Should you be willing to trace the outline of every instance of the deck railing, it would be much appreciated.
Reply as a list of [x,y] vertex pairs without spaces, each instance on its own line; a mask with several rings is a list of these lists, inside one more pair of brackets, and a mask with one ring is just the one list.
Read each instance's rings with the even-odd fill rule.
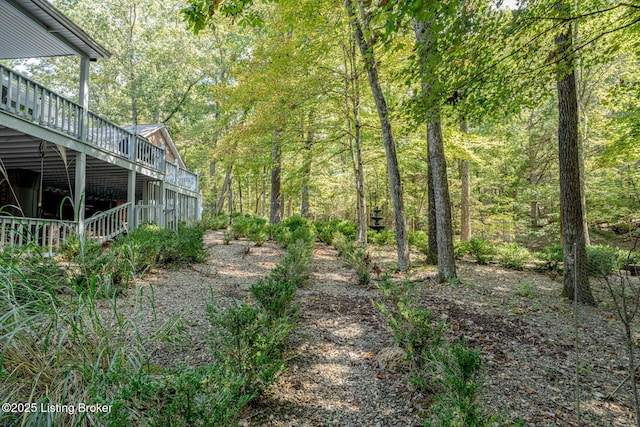
[[136,205],[135,208],[136,223],[139,227],[139,225],[145,223],[151,223],[160,225],[163,213],[164,206],[160,205]]
[[118,235],[124,233],[128,228],[129,210],[133,204],[126,203],[110,210],[98,213],[91,217],[85,220],[85,236],[90,239],[101,243],[112,239]]
[[77,223],[72,221],[66,221],[43,219],[12,217],[6,217],[0,216],[0,250],[15,245],[32,245],[37,246],[43,249],[43,253],[50,256],[59,252],[62,244],[65,240],[77,234]]
[[164,174],[165,152],[164,147],[158,147],[147,140],[91,112],[87,112],[86,137],[83,136],[83,108],[78,104],[61,96],[17,72],[0,65],[0,85],[2,92],[0,100],[0,109],[43,127],[49,128],[60,132],[112,154],[125,158]]
[[81,137],[82,106],[60,96],[41,85],[32,81],[24,76],[0,65],[0,85],[2,89],[2,96],[0,102],[0,108],[41,126],[47,127],[64,133],[78,139]]
[[181,167],[176,163],[167,162],[165,164],[165,181],[169,183],[195,192],[198,191],[198,175]]

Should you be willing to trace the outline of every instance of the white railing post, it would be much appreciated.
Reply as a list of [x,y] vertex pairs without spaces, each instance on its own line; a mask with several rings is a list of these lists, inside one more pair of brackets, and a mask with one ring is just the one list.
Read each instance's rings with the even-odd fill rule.
[[90,62],[88,57],[82,57],[80,63],[80,79],[79,98],[78,98],[81,110],[81,116],[78,118],[80,127],[80,137],[81,141],[87,141],[88,131],[88,117],[89,95],[89,82]]

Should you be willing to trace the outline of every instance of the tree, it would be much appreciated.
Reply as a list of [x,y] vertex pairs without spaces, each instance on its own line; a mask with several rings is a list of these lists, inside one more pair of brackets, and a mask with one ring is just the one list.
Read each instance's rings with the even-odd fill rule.
[[[585,304],[596,305],[589,284],[588,271],[586,267],[586,245],[583,224],[583,212],[582,205],[580,148],[577,91],[575,75],[571,25],[566,25],[555,38],[556,54],[559,58],[557,70],[557,82],[559,117],[558,128],[559,163],[560,167],[560,189],[564,260],[564,281],[563,296]],[[567,13],[568,7],[563,1],[558,1],[557,6],[561,14]]]
[[357,16],[362,14],[356,11],[351,0],[345,0],[345,8],[352,23],[356,42],[365,61],[365,65],[369,82],[374,99],[382,130],[383,141],[386,154],[387,170],[393,207],[398,261],[398,270],[403,271],[408,270],[410,266],[408,237],[406,228],[402,187],[394,138],[385,97],[380,84],[376,61],[373,47],[375,40],[365,40],[364,31],[369,31],[367,20]]
[[[429,176],[433,197],[432,203],[435,216],[435,237],[437,249],[438,275],[440,282],[457,278],[453,245],[453,232],[451,216],[451,208],[447,176],[445,155],[441,129],[440,108],[436,106],[427,110],[426,114],[429,167]],[[430,22],[420,21],[416,19],[414,23],[414,29],[418,50],[421,73],[423,79],[422,88],[423,93],[426,97],[433,88],[433,71],[429,65],[433,60],[432,58],[436,35],[434,29],[430,28]],[[430,234],[429,239],[434,241],[434,235]]]

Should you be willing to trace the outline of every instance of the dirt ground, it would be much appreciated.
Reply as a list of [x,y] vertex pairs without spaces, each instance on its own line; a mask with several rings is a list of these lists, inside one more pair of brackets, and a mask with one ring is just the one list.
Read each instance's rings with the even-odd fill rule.
[[[420,265],[421,255],[413,254],[414,268],[409,276],[395,274],[395,279],[418,281],[422,304],[449,323],[448,338],[464,337],[471,345],[480,349],[485,367],[482,402],[486,412],[501,414],[508,419],[522,419],[527,426],[577,426],[576,371],[579,379],[581,426],[635,426],[629,382],[612,397],[607,397],[626,377],[627,358],[622,331],[604,285],[596,280],[592,283],[599,306],[579,307],[576,357],[576,314],[572,305],[559,297],[562,285],[559,280],[543,273],[510,271],[495,265],[484,266],[462,261],[457,264],[461,284],[436,284],[434,267]],[[334,249],[319,243],[315,247],[311,281],[296,294],[301,314],[299,324],[290,341],[288,370],[260,400],[247,409],[238,423],[243,426],[418,426],[428,409],[425,398],[411,388],[403,374],[390,372],[381,367],[375,357],[383,348],[393,346],[391,333],[370,301],[379,297],[375,286],[365,287],[358,285],[354,273],[338,256]],[[211,362],[207,333],[209,326],[205,316],[207,304],[225,305],[248,296],[248,287],[269,273],[285,252],[271,241],[259,248],[242,239],[223,245],[222,232],[212,231],[204,237],[210,256],[207,262],[180,271],[160,270],[146,276],[119,301],[120,310],[137,324],[142,334],[150,334],[168,321],[178,333],[152,351],[153,363],[163,366],[197,365]],[[392,248],[374,248],[370,256],[383,270],[395,262]]]

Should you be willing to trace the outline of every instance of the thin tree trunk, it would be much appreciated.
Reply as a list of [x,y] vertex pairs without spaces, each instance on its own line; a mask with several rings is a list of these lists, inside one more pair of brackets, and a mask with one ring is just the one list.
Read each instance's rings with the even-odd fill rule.
[[[460,240],[463,242],[468,242],[471,238],[471,224],[470,201],[470,190],[471,186],[470,177],[470,164],[469,160],[462,159],[459,163],[460,176],[461,180],[461,236]],[[460,122],[460,129],[462,133],[466,134],[468,130],[466,118],[462,118]]]
[[356,192],[356,196],[357,222],[358,226],[357,235],[357,240],[361,247],[367,246],[367,239],[368,221],[366,207],[366,199],[364,177],[364,170],[362,156],[360,109],[360,92],[355,41],[352,33],[349,39],[349,46],[344,46],[345,88],[345,110],[348,123],[349,133],[349,145],[351,156]]
[[215,202],[217,198],[217,194],[216,173],[216,163],[215,161],[211,161],[209,166],[209,174],[211,185],[212,191],[211,204],[211,208],[217,212],[213,212],[217,214],[218,212],[216,210],[217,206]]
[[304,155],[303,176],[303,185],[301,191],[301,217],[305,218],[309,218],[309,185],[311,177],[312,152],[312,148],[314,140],[313,115],[313,111],[310,111],[308,117],[308,122],[307,137],[305,143],[303,154]]
[[427,126],[428,140],[428,153],[431,160],[435,207],[436,215],[436,236],[438,255],[438,279],[441,282],[457,278],[453,242],[453,236],[451,214],[451,206],[448,186],[444,148],[439,117],[439,113],[434,112]]
[[[431,223],[435,223],[435,239],[437,244],[438,278],[441,282],[457,278],[453,245],[453,233],[450,197],[449,193],[446,166],[446,161],[440,121],[440,112],[438,107],[430,107],[426,115],[430,182],[433,190],[433,199],[429,193],[430,228],[431,230]],[[424,79],[431,76],[431,71],[428,67],[431,47],[435,44],[434,34],[430,33],[430,23],[414,21],[414,29],[418,51],[421,56],[420,61],[421,73]],[[422,85],[423,93],[428,94],[432,87],[425,80]],[[435,222],[431,218],[432,211],[435,216]],[[432,240],[433,235],[431,231],[428,239]]]
[[240,178],[239,177],[237,181],[238,185],[238,211],[241,213],[243,213],[243,205],[242,186],[242,179]]
[[279,136],[280,130],[274,130],[274,139],[272,147],[272,159],[271,182],[270,214],[270,224],[278,224],[282,219],[282,208],[283,210],[281,191],[281,145]]
[[230,166],[227,170],[219,198],[216,207],[216,212],[218,213],[222,212],[224,204],[226,194],[229,189],[231,185],[232,172],[233,166]]
[[355,38],[363,58],[365,59],[367,74],[376,106],[382,130],[383,141],[385,148],[388,175],[394,214],[395,228],[398,262],[398,270],[407,271],[410,267],[408,238],[406,230],[404,206],[402,188],[394,138],[392,130],[386,102],[379,80],[377,65],[374,53],[373,46],[366,42],[360,22],[355,14],[351,0],[345,0],[345,6],[353,27]]
[[428,209],[428,251],[427,253],[426,262],[431,265],[437,265],[438,261],[437,234],[436,222],[437,212],[436,214],[435,197],[432,168],[430,157],[427,155],[427,175]]
[[[595,304],[589,283],[586,261],[586,247],[583,223],[582,200],[580,180],[580,157],[578,123],[578,112],[576,84],[572,49],[571,26],[567,25],[563,31],[555,39],[557,54],[560,59],[557,74],[557,82],[559,117],[558,140],[559,152],[560,190],[564,260],[564,281],[563,296],[582,303],[591,305]],[[558,1],[558,7],[561,12],[564,7],[563,1]]]
[[233,208],[234,198],[234,193],[232,184],[233,180],[232,174],[230,170],[229,178],[228,193],[228,207],[229,217],[231,218],[233,214],[234,210]]

